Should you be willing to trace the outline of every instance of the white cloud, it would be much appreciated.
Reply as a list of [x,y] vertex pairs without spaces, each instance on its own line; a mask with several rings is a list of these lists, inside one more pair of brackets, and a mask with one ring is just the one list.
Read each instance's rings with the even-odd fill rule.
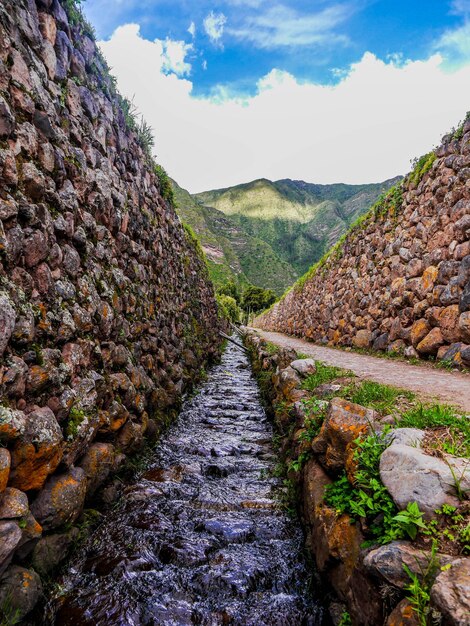
[[187,44],[182,41],[175,41],[167,38],[164,42],[160,42],[160,40],[156,40],[157,43],[161,43],[163,46],[162,59],[163,57],[163,70],[166,72],[172,72],[179,76],[184,76],[189,74],[191,70],[191,64],[186,62],[186,56],[193,48],[192,44]]
[[235,99],[225,90],[219,90],[212,98],[195,98],[190,80],[165,73],[165,49],[161,41],[151,42],[141,38],[137,25],[129,25],[118,29],[110,40],[101,44],[123,93],[132,98],[156,133],[156,157],[180,184],[193,191],[227,186],[261,177],[276,179],[288,177],[321,183],[343,182],[356,183],[379,181],[407,171],[411,159],[424,153],[439,141],[441,136],[463,117],[470,104],[470,64],[452,72],[444,71],[441,56],[435,55],[424,61],[383,61],[368,52],[333,86],[299,82],[290,73],[274,70],[259,81],[257,94],[251,98]]
[[212,10],[206,17],[203,22],[205,31],[213,43],[219,43],[223,35],[226,22],[227,22],[227,17],[222,13],[214,13]]
[[191,35],[194,39],[196,32],[196,26],[194,22],[193,20],[187,30]]
[[468,61],[470,58],[470,22],[467,22],[459,28],[453,30],[449,30],[443,33],[443,34],[435,46],[436,50],[441,51],[450,59],[450,63],[456,63]]
[[343,35],[335,33],[334,29],[346,20],[351,14],[352,10],[351,6],[344,4],[337,4],[326,8],[319,12],[308,14],[303,14],[281,4],[276,4],[263,12],[247,16],[241,27],[230,29],[230,34],[241,39],[251,42],[263,48],[272,48],[282,46],[296,46],[322,44],[335,45],[339,43],[347,43],[348,39]]

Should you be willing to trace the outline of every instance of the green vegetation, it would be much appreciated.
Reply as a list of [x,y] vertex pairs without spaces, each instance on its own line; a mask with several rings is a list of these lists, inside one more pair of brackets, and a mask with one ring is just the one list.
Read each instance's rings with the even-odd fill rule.
[[175,197],[173,187],[170,179],[166,171],[161,165],[155,164],[154,169],[155,173],[159,179],[160,185],[161,194],[163,198],[167,200],[170,204],[175,205]]
[[66,428],[65,433],[67,440],[74,440],[77,436],[79,432],[80,425],[87,419],[87,415],[83,408],[76,406],[72,406],[69,415]]
[[191,225],[199,239],[206,255],[210,276],[217,289],[228,281],[235,283],[240,290],[251,284],[273,290],[278,296],[296,279],[296,272],[288,263],[280,259],[271,246],[260,239],[245,232],[237,223],[220,211],[204,205],[171,180],[174,191],[177,212],[182,220]]
[[415,394],[409,391],[400,389],[368,380],[364,380],[358,384],[354,383],[347,386],[338,394],[354,403],[376,410],[383,415],[387,415],[395,412],[399,400],[404,399],[411,401],[415,398]]
[[443,437],[438,440],[435,444],[443,451],[457,456],[470,457],[470,420],[465,416],[460,416],[453,407],[438,404],[430,405],[426,405],[419,403],[403,413],[398,422],[399,427],[406,427],[422,429],[428,428],[439,429],[443,429]]
[[431,617],[430,594],[433,583],[439,569],[439,562],[437,556],[437,543],[433,541],[431,553],[425,568],[420,567],[421,570],[419,574],[412,572],[406,564],[402,566],[410,579],[410,583],[404,588],[408,593],[407,597],[415,612],[419,622],[420,626],[429,626]]
[[380,480],[379,464],[381,455],[387,446],[384,436],[371,435],[367,437],[356,439],[354,443],[356,447],[353,460],[357,463],[354,485],[350,483],[346,474],[342,474],[339,479],[327,487],[325,491],[325,502],[341,514],[347,513],[354,519],[363,518],[372,541],[384,544],[406,537],[415,538],[419,528],[424,528],[422,514],[415,503],[410,503],[405,511],[399,512],[389,493]]
[[271,246],[279,257],[291,265],[298,275],[304,273],[313,263],[317,261],[354,220],[371,206],[380,194],[388,189],[396,180],[370,185],[347,185],[343,184],[319,185],[285,179],[274,182],[264,179],[233,187],[196,194],[197,199],[206,205],[222,211],[234,221],[246,232],[261,239]]
[[338,626],[352,626],[352,620],[350,615],[348,611],[344,611],[341,616],[341,618],[338,624]]
[[240,320],[240,310],[235,299],[232,297],[227,295],[216,293],[216,299],[218,307],[219,316],[224,319],[229,321],[233,323],[238,323]]
[[300,441],[305,441],[312,442],[319,433],[326,416],[328,408],[328,403],[317,399],[316,397],[302,400],[302,404],[305,412],[304,426],[305,430],[300,437]]
[[258,313],[266,309],[274,303],[276,299],[275,293],[271,290],[251,285],[244,291],[241,306],[245,312]]
[[303,384],[303,388],[310,391],[315,391],[316,388],[323,384],[331,382],[338,378],[349,376],[353,376],[352,372],[344,370],[338,367],[327,365],[319,361],[315,361],[316,372],[307,376]]
[[407,182],[413,183],[417,186],[420,182],[424,176],[431,168],[433,164],[437,157],[435,151],[431,151],[417,159],[413,162],[413,168],[412,172],[408,175]]

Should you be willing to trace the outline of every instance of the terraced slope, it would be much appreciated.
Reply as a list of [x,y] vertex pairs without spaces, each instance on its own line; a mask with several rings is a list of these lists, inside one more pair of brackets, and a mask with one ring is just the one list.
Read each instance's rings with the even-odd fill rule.
[[228,279],[232,279],[242,286],[249,283],[272,289],[279,295],[296,280],[297,273],[288,262],[280,258],[266,242],[249,234],[227,215],[216,209],[205,206],[173,181],[178,213],[182,221],[190,225],[198,236],[207,258],[211,277],[215,284],[219,284]]
[[279,257],[293,267],[298,276],[304,273],[312,264],[318,260],[329,247],[335,243],[353,221],[370,207],[382,193],[390,188],[400,178],[396,178],[375,184],[355,185],[338,184],[320,185],[287,179],[274,182],[263,179],[229,188],[204,192],[196,195],[195,199],[206,206],[215,208],[222,212],[247,233],[260,239],[269,245]]

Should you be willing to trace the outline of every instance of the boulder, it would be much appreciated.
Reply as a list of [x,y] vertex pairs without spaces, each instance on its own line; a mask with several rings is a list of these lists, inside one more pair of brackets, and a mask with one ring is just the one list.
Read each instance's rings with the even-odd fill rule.
[[0,358],[3,355],[15,327],[16,317],[16,313],[12,303],[8,295],[4,293],[0,293]]
[[44,576],[54,571],[57,567],[66,557],[71,547],[78,537],[80,531],[76,528],[72,528],[69,532],[65,533],[48,535],[40,540],[36,545],[32,554],[32,564],[37,572],[41,575]]
[[425,436],[425,431],[413,428],[393,428],[385,437],[385,441],[390,445],[406,445],[421,448],[421,443]]
[[400,510],[405,509],[410,502],[416,502],[423,513],[429,518],[434,516],[434,512],[444,504],[459,506],[455,482],[456,478],[460,481],[460,489],[466,493],[470,493],[470,460],[454,457],[447,455],[445,460],[425,454],[422,450],[408,445],[399,444],[388,447],[383,453],[380,460],[380,478]]
[[300,359],[293,361],[289,366],[296,371],[301,377],[306,377],[316,372],[316,367],[314,359],[309,358],[305,359]]
[[53,413],[49,407],[44,407],[27,414],[25,430],[16,441],[12,451],[12,468],[10,478],[10,485],[24,491],[41,488],[49,475],[55,471],[62,457],[63,441],[62,431]]
[[0,448],[0,495],[4,491],[7,485],[10,471],[11,457],[9,451],[5,448]]
[[80,468],[73,468],[65,474],[56,475],[48,479],[46,483],[36,499],[31,506],[31,512],[43,527],[46,531],[57,528],[67,523],[73,523],[81,513],[85,499],[87,484],[87,480],[84,470]]
[[449,569],[440,573],[435,582],[431,590],[431,603],[441,612],[445,619],[445,624],[452,626],[467,626],[470,622],[470,558],[462,558],[454,561]]
[[418,343],[416,347],[417,351],[421,354],[428,355],[432,355],[436,354],[438,350],[445,342],[440,328],[435,327]]
[[12,521],[0,521],[0,574],[8,567],[14,552],[21,540],[22,536],[21,530],[16,522]]
[[373,423],[378,419],[379,415],[374,411],[341,398],[335,398],[331,401],[328,413],[317,438],[313,441],[312,446],[313,451],[318,454],[323,465],[329,470],[338,471],[346,464],[346,448],[358,437],[367,433]]
[[8,606],[9,615],[6,616],[7,623],[17,623],[30,613],[42,595],[42,587],[39,575],[34,570],[30,570],[16,565],[13,565],[4,573],[0,580],[0,606]]
[[360,348],[368,348],[371,346],[373,339],[372,334],[369,330],[362,329],[358,331],[353,339],[353,343],[355,347]]
[[27,515],[29,511],[28,499],[25,493],[14,488],[8,487],[0,497],[0,519],[10,519],[21,518]]
[[[402,589],[410,582],[409,577],[402,566],[405,565],[414,573],[421,577],[423,572],[426,570],[430,557],[430,552],[417,548],[409,541],[394,541],[389,544],[381,546],[369,552],[364,559],[364,565],[367,571],[372,575],[384,580],[395,587]],[[438,560],[441,566],[447,565],[455,558],[444,554],[438,554]]]
[[401,600],[389,616],[386,623],[386,626],[421,626],[420,621],[413,607],[406,598]]
[[89,448],[87,452],[81,460],[79,465],[84,471],[88,482],[87,491],[88,498],[93,495],[100,485],[102,485],[114,468],[115,464],[115,450],[113,445],[109,443],[94,443]]

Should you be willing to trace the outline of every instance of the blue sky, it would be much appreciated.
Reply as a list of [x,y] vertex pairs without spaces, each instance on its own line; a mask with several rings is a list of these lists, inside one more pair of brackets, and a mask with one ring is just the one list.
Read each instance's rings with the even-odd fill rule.
[[[223,148],[222,161],[230,147],[241,159],[240,126],[231,138],[227,128],[234,118],[233,106],[238,103],[251,110],[252,114],[245,113],[253,140],[244,144],[244,150],[254,152],[254,140],[262,147],[273,122],[284,128],[293,114],[303,114],[304,126],[308,124],[308,110],[297,111],[293,95],[310,97],[310,113],[325,116],[328,107],[341,117],[339,100],[353,81],[356,86],[351,103],[358,108],[375,98],[374,89],[385,89],[388,79],[400,93],[391,94],[393,111],[384,106],[384,114],[396,113],[391,125],[403,127],[403,139],[416,129],[416,135],[402,150],[408,162],[414,150],[437,141],[446,124],[457,123],[470,106],[470,92],[465,83],[470,62],[470,0],[347,0],[335,2],[323,0],[87,0],[83,9],[95,27],[103,48],[124,92],[133,97],[142,112],[154,126],[162,160],[191,187],[218,186],[235,182],[237,175],[221,176],[221,164],[216,167],[219,177],[189,175],[190,165],[180,166],[183,157],[177,158],[177,149],[188,151],[188,158],[197,158],[193,142],[205,143],[205,130],[212,149]],[[295,177],[294,167],[286,167],[266,151],[265,160],[254,158],[252,168],[241,168],[238,178],[282,175]],[[396,158],[396,165],[389,159],[382,169],[364,169],[362,180],[388,173],[391,177],[404,168],[404,157],[398,158],[398,145],[389,145]],[[210,123],[211,112],[201,110],[201,103],[214,106],[225,107],[226,118],[219,120],[218,132]],[[281,146],[287,148],[291,165],[308,153],[306,144],[299,149],[288,141]],[[163,89],[168,99],[179,102],[177,120],[173,111],[158,110]],[[337,99],[317,111],[315,102],[330,88],[336,88]],[[172,152],[161,115],[166,113],[177,145]],[[327,172],[317,168],[321,182],[343,175],[343,169]],[[267,118],[270,125],[260,137],[258,127]],[[425,90],[428,103],[424,111],[419,90]],[[446,89],[453,103],[445,103],[442,93],[432,94]],[[362,117],[354,136],[366,131]],[[201,127],[197,136],[191,137],[190,125]],[[379,122],[372,120],[368,133],[376,130]],[[257,116],[256,111],[263,103],[265,115]],[[227,161],[227,172],[235,166],[234,159]],[[267,89],[271,92],[270,104],[263,96]],[[406,96],[411,101],[406,108],[400,104]],[[310,136],[308,146],[315,151],[315,141]],[[181,120],[187,134],[178,133]],[[299,168],[299,178],[308,170]],[[154,93],[147,81],[155,82]],[[281,106],[288,109],[282,114],[277,108]],[[400,77],[390,69],[402,70]],[[215,165],[204,160],[205,168]],[[325,138],[317,147],[324,149]]]
[[[141,35],[149,40],[168,38],[186,42],[194,47],[189,56],[192,62],[191,76],[195,94],[207,94],[220,85],[224,85],[238,92],[255,93],[257,80],[268,73],[273,67],[290,72],[299,79],[330,83],[338,80],[338,71],[347,68],[368,50],[383,59],[396,54],[412,60],[427,58],[446,31],[454,30],[465,22],[465,13],[470,7],[470,2],[455,2],[443,0],[356,0],[341,2],[294,0],[275,3],[269,0],[229,0],[216,2],[209,0],[88,0],[84,8],[95,27],[100,38],[108,39],[119,25],[132,22],[141,25]],[[211,38],[207,31],[209,16],[214,16],[213,24],[223,30],[219,39]],[[452,62],[461,62],[459,51],[454,50]],[[196,28],[194,38],[188,30],[191,24]]]

